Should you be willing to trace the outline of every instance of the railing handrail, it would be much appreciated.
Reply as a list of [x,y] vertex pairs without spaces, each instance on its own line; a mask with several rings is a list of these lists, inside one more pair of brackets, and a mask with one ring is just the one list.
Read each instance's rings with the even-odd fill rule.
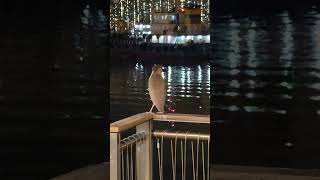
[[149,112],[145,112],[143,113],[137,114],[123,119],[110,124],[110,133],[119,133],[132,128],[136,127],[136,126],[152,119],[153,117],[153,113]]
[[153,114],[153,120],[158,121],[162,121],[179,122],[189,123],[206,124],[210,124],[210,117],[209,115],[191,114],[184,114],[174,113],[162,114],[156,113],[158,114]]
[[119,133],[126,130],[136,127],[138,125],[150,120],[159,121],[163,121],[180,122],[189,123],[206,124],[210,124],[210,115],[190,114],[169,113],[168,114],[158,113],[145,112],[143,113],[137,114],[120,120],[110,124],[110,133]]

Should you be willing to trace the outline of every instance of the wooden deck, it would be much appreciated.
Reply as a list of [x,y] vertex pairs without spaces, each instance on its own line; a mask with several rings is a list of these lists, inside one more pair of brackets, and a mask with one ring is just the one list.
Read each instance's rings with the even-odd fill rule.
[[62,175],[48,180],[109,180],[109,163],[100,163],[102,164],[92,165],[88,166],[71,172],[64,175]]
[[282,168],[260,167],[243,166],[221,165],[210,165],[210,179],[213,180],[320,180],[320,169],[298,169]]
[[[318,169],[305,170],[299,169],[275,168],[255,167],[241,166],[219,165],[211,165],[210,172],[210,180],[320,180],[320,170]],[[51,179],[49,180],[109,180],[109,163],[101,163],[103,164],[94,165],[83,168],[76,170],[64,175]]]

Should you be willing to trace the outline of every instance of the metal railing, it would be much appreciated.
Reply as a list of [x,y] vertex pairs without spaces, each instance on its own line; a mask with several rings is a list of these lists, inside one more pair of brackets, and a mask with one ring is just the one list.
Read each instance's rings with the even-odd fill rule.
[[[149,180],[156,178],[160,180],[169,179],[177,180],[179,179],[184,180],[188,179],[199,180],[209,180],[209,147],[210,135],[199,132],[194,132],[172,131],[165,130],[153,129],[154,123],[164,121],[176,123],[191,123],[205,125],[209,130],[210,120],[209,116],[188,114],[157,114],[146,112],[129,117],[113,123],[110,126],[110,180]],[[164,159],[164,151],[168,150],[169,156]],[[171,165],[171,169],[170,173],[165,173],[168,169]],[[191,159],[187,158],[191,154]],[[164,148],[168,145],[168,148]]]

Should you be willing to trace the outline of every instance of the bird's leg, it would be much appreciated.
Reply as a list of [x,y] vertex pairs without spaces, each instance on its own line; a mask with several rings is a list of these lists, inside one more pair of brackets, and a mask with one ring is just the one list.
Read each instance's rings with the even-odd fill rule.
[[154,107],[154,104],[153,104],[149,112],[153,112],[152,111]]

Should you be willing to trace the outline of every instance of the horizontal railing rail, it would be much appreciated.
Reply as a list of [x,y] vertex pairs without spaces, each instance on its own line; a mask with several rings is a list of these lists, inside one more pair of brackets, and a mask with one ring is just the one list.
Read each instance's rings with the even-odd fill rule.
[[184,132],[186,133],[179,132],[175,132],[161,131],[155,131],[151,133],[154,137],[163,138],[161,137],[168,138],[186,139],[191,140],[208,140],[210,139],[210,135],[209,134],[197,133]]
[[130,136],[121,140],[120,143],[120,148],[122,149],[132,145],[136,145],[134,144],[141,142],[145,140],[146,136],[145,132],[139,132],[141,133],[137,133]]

